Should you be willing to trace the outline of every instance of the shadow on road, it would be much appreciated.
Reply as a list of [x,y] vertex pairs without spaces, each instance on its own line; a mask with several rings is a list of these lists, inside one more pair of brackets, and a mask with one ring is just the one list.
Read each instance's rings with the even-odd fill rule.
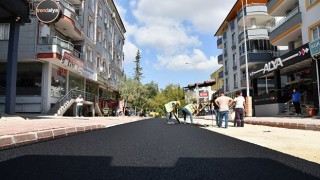
[[319,179],[319,177],[314,177],[270,159],[256,158],[179,158],[174,167],[139,167],[117,166],[112,166],[112,157],[66,156],[55,156],[34,155],[24,156],[1,162],[0,165],[1,180],[8,179],[140,179],[226,179],[274,179],[292,179]]

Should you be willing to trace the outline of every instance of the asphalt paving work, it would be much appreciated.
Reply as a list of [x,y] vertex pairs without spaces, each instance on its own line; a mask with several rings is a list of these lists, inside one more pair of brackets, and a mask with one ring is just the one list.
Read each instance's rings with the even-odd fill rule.
[[[192,125],[177,124],[167,125],[164,119],[151,119],[112,127],[105,129],[38,143],[0,151],[0,179],[7,179],[140,179],[240,179],[309,179],[320,179],[320,165],[315,163],[288,155],[240,140],[236,139]],[[224,131],[233,131],[230,127]]]

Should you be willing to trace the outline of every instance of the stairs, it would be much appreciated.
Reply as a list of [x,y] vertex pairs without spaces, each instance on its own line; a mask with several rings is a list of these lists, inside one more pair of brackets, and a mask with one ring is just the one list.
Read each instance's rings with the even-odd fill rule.
[[64,113],[72,106],[75,101],[75,99],[71,99],[67,101],[65,101],[60,107],[60,103],[56,103],[50,110],[47,114],[50,115],[59,116],[63,116]]

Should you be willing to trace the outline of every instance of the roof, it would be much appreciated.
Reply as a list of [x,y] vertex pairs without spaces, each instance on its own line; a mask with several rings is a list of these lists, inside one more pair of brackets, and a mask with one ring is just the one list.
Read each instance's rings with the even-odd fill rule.
[[204,87],[211,86],[215,84],[216,84],[216,80],[215,79],[211,79],[200,83],[188,84],[188,86],[184,88],[190,88],[188,89],[192,88],[195,88],[196,86],[200,87]]
[[[236,2],[230,11],[227,16],[218,29],[214,36],[222,36],[223,32],[227,29],[229,22],[230,22],[237,17],[237,13],[238,13],[241,8],[242,10],[242,0],[237,0]],[[250,4],[257,3],[267,3],[268,0],[243,0],[243,3],[245,7],[246,3]]]

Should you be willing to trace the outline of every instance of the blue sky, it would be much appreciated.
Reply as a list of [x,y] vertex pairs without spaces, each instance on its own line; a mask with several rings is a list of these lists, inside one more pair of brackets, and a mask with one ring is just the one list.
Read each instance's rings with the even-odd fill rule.
[[169,83],[178,84],[183,87],[193,83],[200,82],[210,79],[210,74],[220,67],[217,63],[217,56],[221,54],[221,50],[216,48],[216,42],[217,38],[213,36],[234,4],[236,0],[137,0],[114,0],[126,29],[125,38],[124,55],[125,53],[124,67],[125,73],[132,78],[133,72],[134,62],[137,50],[139,49],[141,54],[141,65],[143,69],[144,78],[142,79],[142,83],[157,82],[160,88],[165,88]]

